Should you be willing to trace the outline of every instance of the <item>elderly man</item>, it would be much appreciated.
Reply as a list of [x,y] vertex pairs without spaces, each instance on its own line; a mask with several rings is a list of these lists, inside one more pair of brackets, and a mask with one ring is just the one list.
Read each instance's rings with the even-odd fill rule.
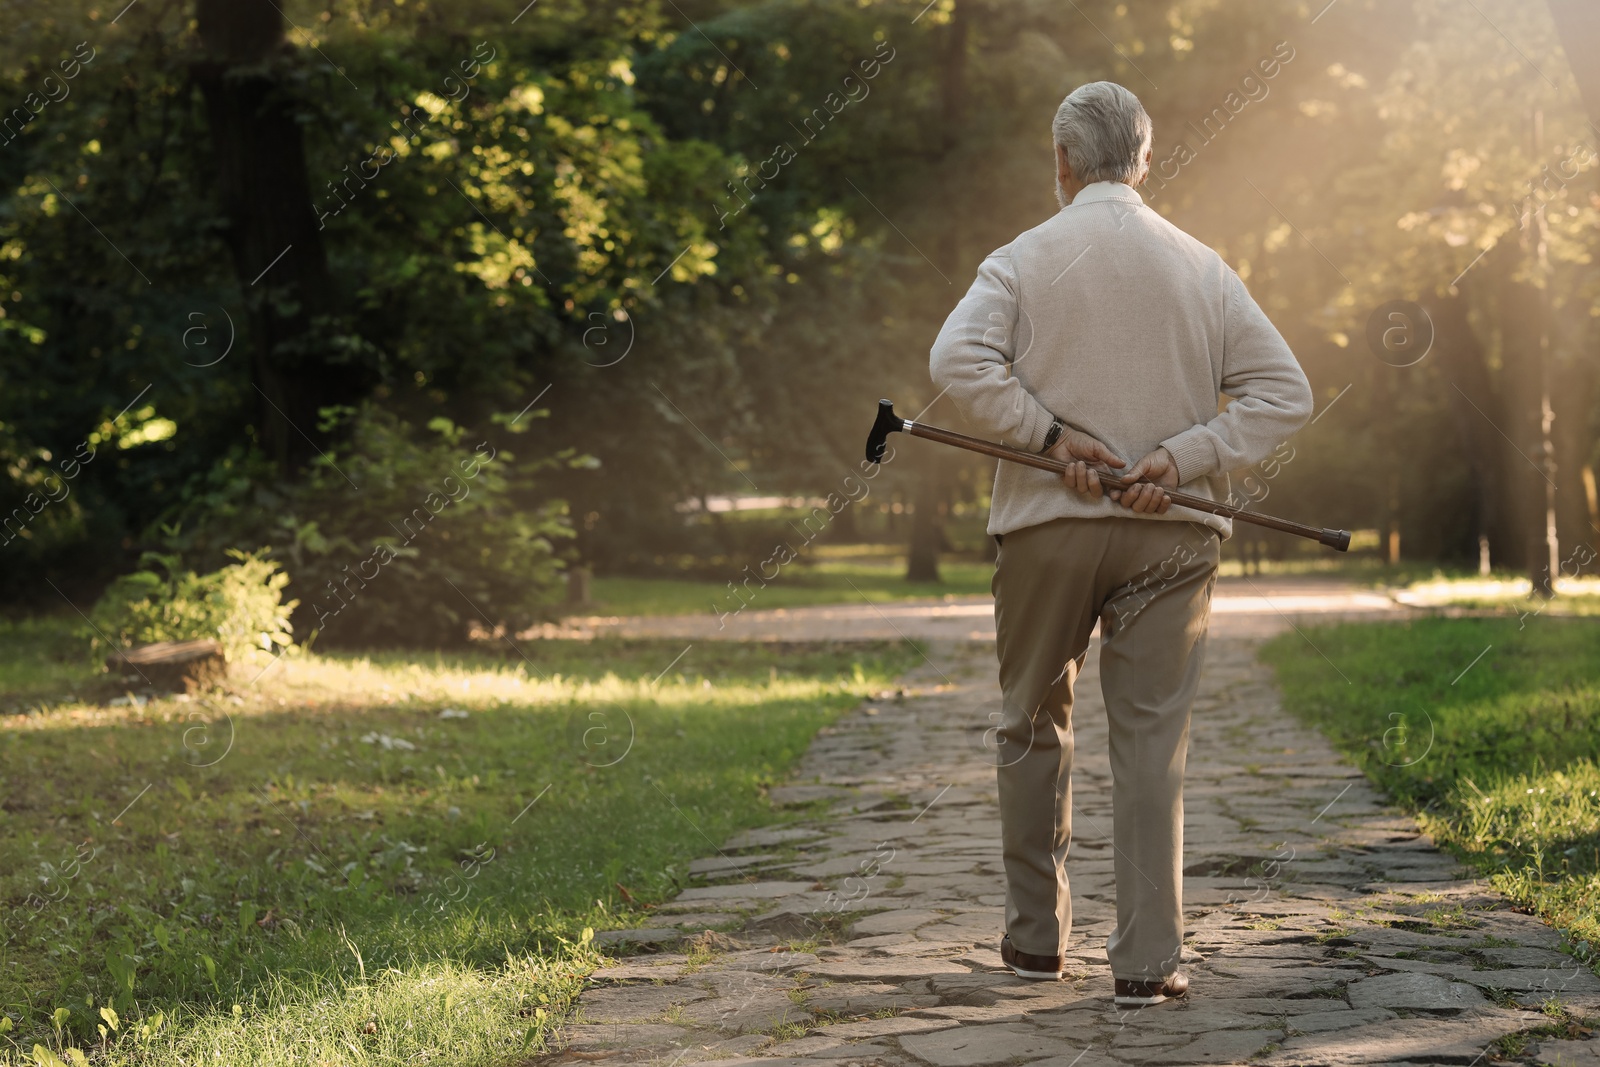
[[[1142,1006],[1185,994],[1189,982],[1178,970],[1183,938],[1181,890],[1182,790],[1191,707],[1197,689],[1221,540],[1231,532],[1227,519],[1171,506],[1169,487],[1225,500],[1229,472],[1258,462],[1307,421],[1313,403],[1307,380],[1284,340],[1221,257],[1146,207],[1136,189],[1147,178],[1153,124],[1133,92],[1099,81],[1068,94],[1053,120],[1059,213],[989,256],[932,347],[931,376],[985,435],[1071,463],[1065,478],[1015,464],[999,464],[988,530],[1001,545],[993,584],[1003,705],[998,779],[1008,891],[1002,958],[1022,978],[1059,979],[1072,922],[1065,863],[1071,841],[1072,690],[1098,619],[1102,636],[1100,670],[1110,729],[1117,920],[1107,944],[1117,1006]],[[1133,489],[1104,493],[1098,470],[1143,480]]]

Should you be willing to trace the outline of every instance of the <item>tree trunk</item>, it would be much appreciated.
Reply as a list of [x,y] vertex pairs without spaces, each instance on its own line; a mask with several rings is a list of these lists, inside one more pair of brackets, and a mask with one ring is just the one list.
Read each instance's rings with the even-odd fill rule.
[[[913,509],[906,575],[908,581],[939,582],[938,556],[944,541],[943,513],[950,492],[945,465],[935,461],[914,467]],[[963,15],[963,4],[955,3],[950,21],[944,29],[941,93],[941,139],[939,149],[945,186],[959,178],[959,168],[949,167],[960,144],[965,111],[968,39],[967,22]],[[956,215],[942,219],[935,253],[940,272],[948,278],[960,274],[960,233]]]
[[858,520],[858,511],[864,497],[846,504],[835,516],[832,525],[832,539],[835,544],[852,544],[860,541],[860,528]]
[[1522,250],[1516,245],[1508,245],[1500,256],[1487,257],[1497,260],[1492,273],[1497,282],[1501,346],[1500,368],[1495,377],[1502,415],[1490,410],[1502,439],[1502,456],[1510,487],[1511,526],[1519,527],[1514,565],[1534,579],[1536,588],[1545,563],[1545,478],[1542,464],[1540,428],[1541,377],[1539,368],[1538,295],[1536,288],[1514,276]]
[[[1593,546],[1600,535],[1600,509],[1589,506],[1596,441],[1592,419],[1595,408],[1597,370],[1593,356],[1598,346],[1593,326],[1588,322],[1587,308],[1568,308],[1552,318],[1558,322],[1565,317],[1556,347],[1562,358],[1558,358],[1555,394],[1562,418],[1558,425],[1557,441],[1562,537],[1568,556],[1580,544]],[[1593,566],[1584,568],[1584,573],[1593,573]]]
[[[1600,7],[1591,0],[1548,0],[1548,6],[1590,122],[1591,132],[1600,137],[1600,64],[1593,58],[1600,53]],[[1581,540],[1591,544],[1600,543],[1600,507],[1595,504],[1592,468],[1592,440],[1579,432],[1569,432],[1568,469],[1581,468],[1586,508],[1575,524]],[[1591,410],[1592,374],[1584,373],[1584,389],[1576,393],[1563,392],[1564,408],[1586,418]],[[1581,331],[1588,336],[1578,343],[1587,347],[1592,341],[1592,328],[1585,322]]]
[[1595,532],[1600,530],[1600,492],[1597,493],[1596,476],[1592,465],[1584,465],[1581,471],[1582,482],[1586,507],[1586,514],[1590,532],[1586,539],[1593,545],[1596,541]]
[[[1548,5],[1594,135],[1600,138],[1600,64],[1593,58],[1600,54],[1600,7],[1591,0],[1548,0]],[[1600,545],[1600,507],[1595,504],[1591,464],[1594,454],[1594,441],[1581,425],[1566,431],[1565,470],[1579,470],[1585,507],[1569,507],[1570,525],[1578,531],[1577,540]],[[1593,361],[1584,359],[1569,370],[1577,387],[1561,389],[1562,409],[1572,414],[1568,421],[1589,421],[1594,393]],[[1593,324],[1580,320],[1572,348],[1592,351],[1595,335]]]
[[570,607],[589,607],[592,603],[592,571],[586,566],[579,563],[567,567],[566,604]]
[[[1384,470],[1375,478],[1372,490],[1379,503],[1376,514],[1380,556],[1388,565],[1398,563],[1400,546],[1400,505],[1399,470],[1396,464],[1386,464]],[[1391,369],[1379,364],[1371,366],[1370,371],[1374,376],[1372,411],[1378,432],[1388,438],[1390,450],[1398,454],[1402,446],[1397,436],[1399,424],[1396,380]]]
[[1504,442],[1489,419],[1494,418],[1495,400],[1483,349],[1471,327],[1466,299],[1458,295],[1429,299],[1427,309],[1435,330],[1434,347],[1449,385],[1447,393],[1460,447],[1472,473],[1477,538],[1481,557],[1486,544],[1491,554],[1505,562],[1509,535],[1502,518],[1514,512],[1514,494],[1508,494],[1501,454]]
[[931,464],[918,474],[915,486],[906,577],[909,582],[937,582],[942,581],[938,566],[939,546],[942,539],[942,489],[936,465]]
[[287,476],[310,461],[325,436],[318,429],[320,408],[358,400],[365,384],[357,366],[328,361],[327,323],[317,321],[329,308],[330,277],[308,180],[303,138],[289,85],[280,68],[287,55],[283,16],[272,0],[196,0],[197,26],[204,54],[191,68],[203,95],[216,168],[219,207],[226,221],[225,236],[246,301],[253,384],[257,392],[261,446]]

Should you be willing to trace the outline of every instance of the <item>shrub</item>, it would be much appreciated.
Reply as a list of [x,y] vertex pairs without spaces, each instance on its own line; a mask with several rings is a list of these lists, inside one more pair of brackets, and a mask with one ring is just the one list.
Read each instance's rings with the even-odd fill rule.
[[231,663],[244,659],[252,649],[267,651],[290,647],[292,640],[289,617],[299,602],[282,600],[282,592],[289,579],[276,562],[237,550],[228,553],[240,561],[205,575],[181,570],[178,556],[147,552],[140,558],[141,570],[114,580],[91,613],[96,648],[108,640],[119,648],[139,643],[210,638],[219,641]]
[[537,497],[532,475],[559,463],[576,462],[570,453],[520,464],[510,450],[484,438],[469,445],[466,429],[443,417],[434,417],[421,430],[370,404],[358,411],[333,412],[333,418],[350,420],[346,446],[314,464],[306,480],[292,490],[273,543],[287,560],[304,607],[296,618],[297,627],[316,630],[319,642],[345,646],[460,644],[476,626],[522,628],[538,620],[554,596],[562,572],[555,543],[571,536],[565,501]]
[[544,412],[528,412],[525,417],[494,416],[500,427],[482,436],[439,416],[420,427],[369,403],[358,409],[326,409],[323,430],[343,429],[341,444],[329,447],[299,480],[288,484],[250,457],[224,457],[208,478],[208,488],[191,494],[192,528],[181,536],[169,528],[169,542],[187,552],[214,552],[223,545],[268,549],[287,566],[300,607],[293,617],[296,635],[322,645],[438,647],[462,644],[473,627],[521,629],[545,616],[556,595],[562,567],[556,545],[571,534],[565,501],[546,497],[535,484],[535,475],[554,466],[587,466],[594,462],[569,451],[532,461],[519,459],[504,444]]
[[14,426],[0,421],[0,554],[6,565],[0,568],[0,593],[8,598],[32,584],[38,584],[41,571],[81,546],[88,533],[78,477],[93,458],[93,450],[85,443],[75,455],[53,455],[49,450],[28,445],[20,439]]

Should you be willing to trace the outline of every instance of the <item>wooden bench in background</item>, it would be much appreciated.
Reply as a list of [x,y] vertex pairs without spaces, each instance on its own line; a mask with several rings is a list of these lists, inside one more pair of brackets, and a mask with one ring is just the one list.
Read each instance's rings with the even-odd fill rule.
[[158,690],[192,692],[208,689],[224,683],[227,676],[226,660],[220,645],[216,640],[199,639],[187,641],[150,643],[108,656],[106,662],[108,669],[133,684],[147,684]]

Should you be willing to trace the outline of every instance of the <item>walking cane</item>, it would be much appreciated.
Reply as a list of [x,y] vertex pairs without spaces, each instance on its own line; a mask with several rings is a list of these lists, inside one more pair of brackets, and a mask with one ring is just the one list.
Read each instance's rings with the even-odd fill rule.
[[[1060,460],[983,440],[952,431],[903,419],[895,415],[891,401],[884,399],[879,402],[877,416],[866,444],[866,459],[874,464],[882,461],[889,433],[903,431],[915,436],[1027,466],[1060,474],[1066,471],[1068,464]],[[1347,551],[1350,543],[1350,532],[1344,530],[1315,528],[1288,520],[1252,512],[1206,498],[1172,490],[1166,490],[1173,504],[1226,517],[1314,540],[1337,551]],[[1108,489],[1125,489],[1136,483],[1097,470],[1099,481]]]

